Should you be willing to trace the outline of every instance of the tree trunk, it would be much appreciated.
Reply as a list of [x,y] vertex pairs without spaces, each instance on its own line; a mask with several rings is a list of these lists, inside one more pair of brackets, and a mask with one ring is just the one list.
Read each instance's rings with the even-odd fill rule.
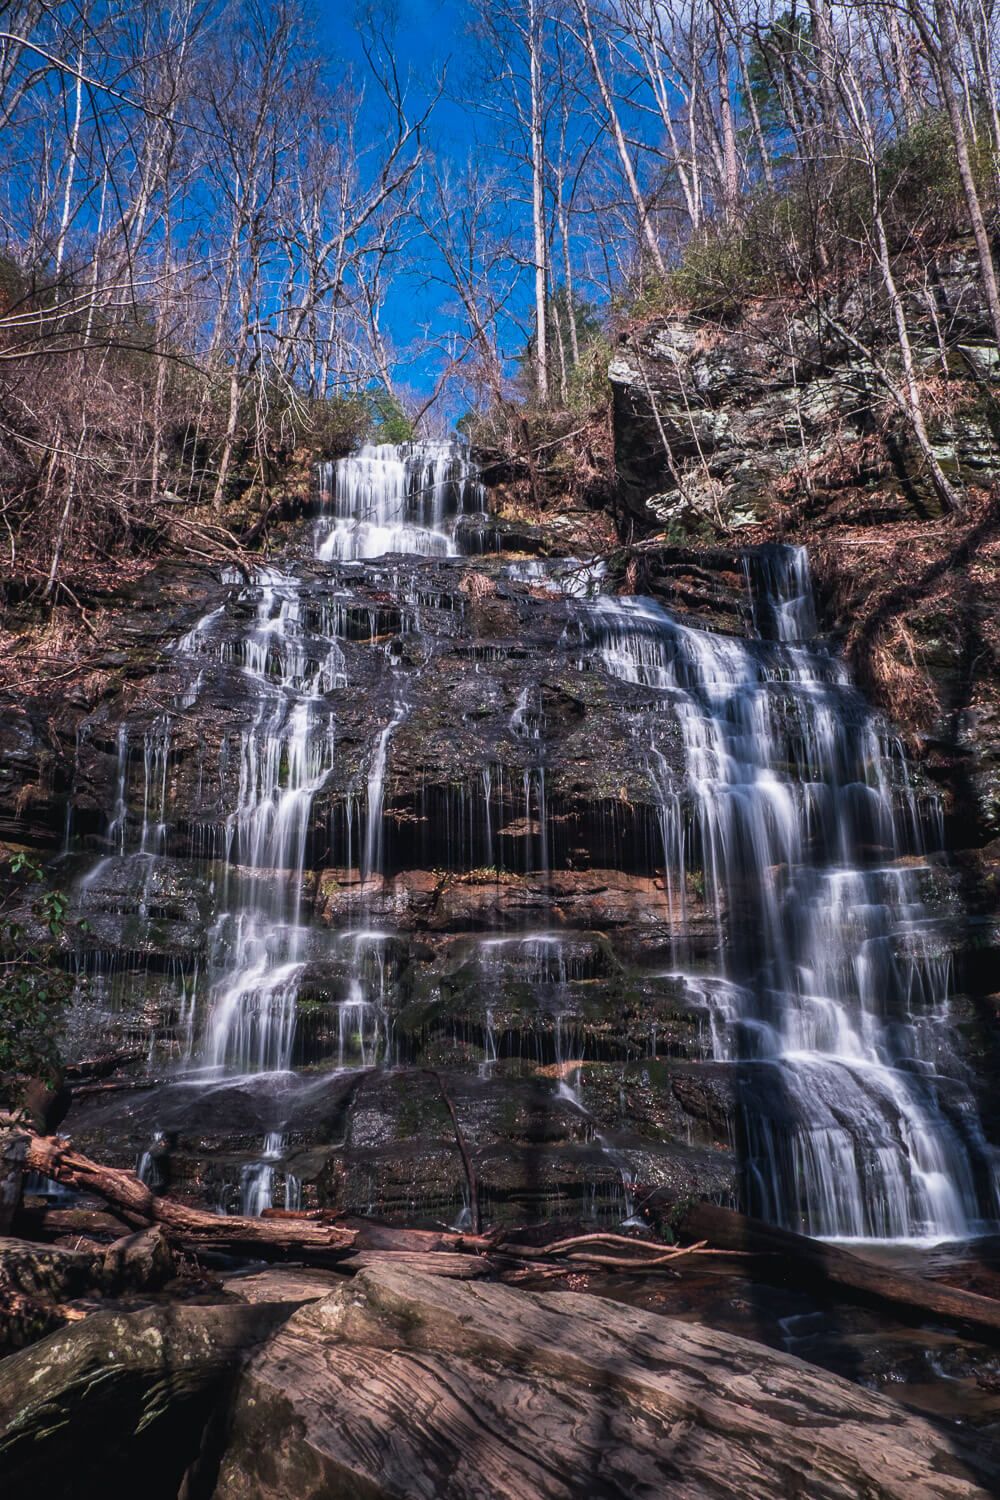
[[528,39],[529,54],[530,126],[532,174],[532,200],[535,280],[536,385],[539,401],[546,403],[549,393],[549,373],[547,331],[547,239],[545,226],[544,177],[544,124],[542,106],[542,80],[541,33],[536,0],[530,0]]
[[992,1343],[1000,1341],[1000,1301],[867,1261],[847,1251],[706,1202],[698,1202],[683,1213],[676,1226],[681,1238],[708,1242],[712,1247],[752,1254],[754,1258],[748,1268],[752,1274],[780,1285],[802,1285],[813,1289],[830,1286],[855,1294],[850,1300],[874,1301],[904,1313],[964,1325]]
[[939,37],[939,72],[970,223],[976,245],[982,283],[996,342],[1000,348],[1000,294],[988,231],[983,213],[970,155],[968,139],[960,103],[954,87],[955,53],[950,16],[947,10],[947,0],[935,0]]
[[732,223],[737,216],[739,201],[739,172],[734,121],[730,90],[728,51],[728,40],[724,27],[720,0],[713,0],[713,18],[717,59],[717,80],[724,167],[723,186],[723,201],[727,223]]
[[11,1225],[20,1205],[22,1185],[29,1142],[29,1135],[14,1125],[0,1125],[0,1237],[10,1234]]
[[622,170],[636,213],[640,233],[660,275],[665,276],[666,266],[649,213],[649,209],[640,188],[629,148],[612,94],[600,62],[590,16],[589,0],[573,0],[583,28],[583,41],[592,73],[610,124]]
[[31,1137],[25,1166],[65,1185],[103,1198],[127,1222],[140,1227],[157,1222],[174,1241],[195,1245],[257,1249],[261,1253],[329,1254],[350,1249],[356,1240],[355,1232],[326,1224],[300,1220],[270,1220],[218,1215],[180,1203],[168,1197],[158,1197],[133,1173],[103,1166],[70,1149],[69,1143],[58,1137]]

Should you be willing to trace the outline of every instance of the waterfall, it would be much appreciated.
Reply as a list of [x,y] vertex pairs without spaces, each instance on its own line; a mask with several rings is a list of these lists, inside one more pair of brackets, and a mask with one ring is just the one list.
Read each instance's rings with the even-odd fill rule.
[[255,578],[256,608],[252,619],[236,643],[218,637],[219,615],[214,610],[177,648],[188,654],[215,653],[220,661],[237,666],[253,683],[259,700],[255,722],[238,737],[239,788],[237,809],[225,825],[225,857],[240,870],[269,871],[269,879],[244,892],[240,879],[217,924],[216,978],[211,991],[211,1011],[202,1048],[203,1061],[213,1068],[250,1072],[287,1070],[291,1064],[296,1022],[296,1001],[306,935],[300,909],[313,801],[331,769],[336,726],[325,696],[342,678],[343,654],[335,639],[318,652],[305,648],[300,581],[266,568]]
[[[676,1057],[730,1083],[721,1127],[680,1125],[696,1171],[712,1172],[731,1106],[744,1207],[771,1221],[824,1237],[922,1240],[968,1236],[998,1217],[997,1171],[951,1031],[952,960],[929,894],[940,876],[940,808],[913,778],[900,740],[866,704],[818,628],[807,556],[801,548],[753,548],[744,559],[753,638],[696,628],[649,598],[612,596],[603,563],[565,558],[475,558],[482,598],[464,592],[461,518],[483,510],[483,491],[460,444],[372,445],[319,471],[320,514],[307,538],[311,556],[222,580],[229,593],[173,644],[162,692],[105,737],[109,786],[101,857],[80,880],[80,902],[98,921],[117,910],[132,927],[83,956],[104,1035],[155,951],[156,926],[185,895],[182,859],[198,864],[189,901],[204,906],[201,948],[170,948],[157,971],[175,999],[167,1034],[175,1081],[196,1092],[256,1093],[219,1200],[255,1214],[273,1205],[286,1152],[310,1144],[289,1104],[298,1070],[313,1070],[302,1088],[354,1087],[363,1071],[468,1059],[480,1114],[524,1131],[512,1078],[551,1111],[553,1193],[581,1178],[592,1201],[630,1218],[651,1165],[649,1125],[629,1133],[626,1066],[650,1063],[643,1090],[671,1092],[653,1066]],[[198,750],[199,793],[174,806],[177,739],[201,713],[218,733]],[[678,993],[699,1040],[687,1053],[656,1037]],[[450,989],[449,943],[465,953],[467,989]],[[671,1151],[682,1106],[667,1097],[660,1118]],[[590,758],[596,713],[607,715],[608,749]],[[540,612],[543,657],[532,656],[531,611]],[[371,1160],[392,1135],[368,1123]],[[302,1185],[285,1173],[285,1206],[299,1204]],[[136,1150],[142,1176],[152,1181],[156,1152]]]
[[607,672],[655,691],[680,722],[687,785],[674,785],[655,743],[649,751],[663,803],[665,879],[682,928],[688,872],[703,869],[706,901],[717,927],[718,975],[681,975],[710,1014],[715,1058],[733,1069],[740,1100],[743,1165],[748,1210],[766,1219],[818,1236],[885,1239],[961,1237],[998,1213],[998,1176],[957,1058],[946,1075],[939,1070],[940,1026],[948,1012],[948,966],[935,953],[934,922],[920,898],[928,855],[921,829],[938,821],[922,815],[899,740],[868,710],[836,657],[818,640],[805,551],[777,547],[748,562],[759,632],[773,638],[745,641],[686,626],[648,598],[600,598],[591,607],[590,628]]
[[391,553],[444,556],[454,553],[454,528],[459,515],[482,513],[485,493],[475,476],[466,451],[457,441],[403,445],[369,444],[342,460],[320,466],[319,485],[324,514],[315,531],[316,554],[321,560],[375,558]]

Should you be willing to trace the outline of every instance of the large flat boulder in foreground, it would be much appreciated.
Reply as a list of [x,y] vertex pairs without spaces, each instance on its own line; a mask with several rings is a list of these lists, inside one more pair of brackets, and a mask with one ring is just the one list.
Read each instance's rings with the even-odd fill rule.
[[481,1500],[561,1500],[565,1497],[670,1497],[674,1500],[792,1500],[877,1500],[964,1500],[997,1492],[1000,1469],[958,1448],[953,1436],[885,1399],[795,1359],[737,1337],[585,1295],[530,1293],[482,1283],[454,1283],[408,1270],[377,1267],[299,1311],[251,1358],[237,1389],[232,1426],[215,1500]]

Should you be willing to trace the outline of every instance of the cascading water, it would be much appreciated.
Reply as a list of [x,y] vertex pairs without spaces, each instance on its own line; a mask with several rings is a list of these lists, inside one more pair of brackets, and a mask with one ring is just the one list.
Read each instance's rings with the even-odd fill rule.
[[962,1237],[997,1215],[999,1175],[956,1058],[951,1076],[939,1071],[941,1031],[948,1009],[948,964],[936,955],[934,924],[920,898],[920,882],[928,869],[921,830],[929,822],[912,789],[901,744],[866,708],[837,659],[814,640],[815,617],[804,549],[766,550],[750,577],[758,626],[774,639],[750,643],[685,626],[647,598],[600,599],[592,608],[591,628],[608,672],[657,691],[681,723],[687,786],[672,786],[654,743],[649,752],[662,791],[666,885],[682,953],[688,872],[702,869],[706,900],[716,922],[721,973],[684,976],[711,1016],[715,1057],[735,1068],[740,1099],[743,1168],[748,1208],[762,1217],[819,1236],[881,1239]]
[[[186,1064],[214,1079],[286,1072],[292,1066],[301,986],[312,932],[302,915],[303,891],[314,801],[332,769],[337,730],[329,696],[346,684],[340,638],[364,637],[351,602],[336,594],[307,601],[305,581],[295,573],[261,567],[240,595],[251,608],[245,624],[234,637],[224,606],[211,610],[174,647],[177,659],[212,663],[249,681],[256,704],[253,721],[223,753],[239,767],[237,806],[224,822],[206,830],[206,854],[223,869],[210,941],[209,1002],[197,1026],[193,995],[183,1020]],[[380,556],[392,550],[430,556],[450,554],[457,516],[481,512],[483,493],[459,444],[368,447],[320,472],[320,488],[330,505],[314,536],[318,561]],[[167,711],[142,738],[141,811],[131,814],[128,791],[135,749],[124,724],[119,732],[117,790],[106,843],[119,857],[144,861],[145,881],[167,845],[165,809],[174,715]],[[368,1067],[389,1044],[383,1016],[384,968],[378,955],[381,933],[345,934],[349,973],[337,1030],[336,1061],[340,1067]],[[402,696],[370,751],[361,873],[376,873],[381,868],[383,792],[389,741],[408,710]],[[285,1146],[282,1132],[270,1131],[260,1160],[241,1169],[241,1210],[257,1214],[271,1205],[276,1160]],[[201,669],[177,702],[178,713],[191,707],[205,683]],[[105,858],[81,882],[81,901],[110,864]],[[367,607],[367,635],[373,638],[379,626],[375,610]],[[291,1178],[287,1206],[298,1191]],[[152,1170],[148,1151],[140,1170]]]
[[[569,558],[501,560],[486,583],[501,596],[485,627],[447,641],[474,612],[458,553],[462,518],[482,512],[485,495],[459,444],[372,446],[319,471],[322,512],[311,533],[311,555],[242,580],[172,648],[181,683],[171,706],[119,730],[103,858],[80,883],[82,904],[124,886],[143,932],[156,919],[159,866],[170,866],[181,841],[170,811],[173,738],[189,712],[229,713],[216,760],[205,754],[204,783],[227,788],[225,809],[184,831],[212,891],[205,956],[173,954],[175,1079],[205,1092],[247,1089],[309,1068],[303,1093],[406,1063],[395,1033],[403,969],[418,967],[389,889],[394,869],[417,869],[432,932],[447,875],[492,882],[494,913],[465,912],[462,940],[475,955],[471,1003],[450,1040],[475,1052],[473,1077],[483,1094],[506,1088],[508,1063],[523,1063],[583,1160],[594,1202],[612,1184],[618,1217],[632,1215],[642,1155],[587,1075],[611,1055],[601,1040],[600,986],[594,954],[605,936],[573,937],[572,877],[602,864],[586,919],[614,907],[614,876],[632,871],[667,914],[670,979],[704,1017],[713,1067],[734,1080],[745,1206],[763,1217],[822,1236],[892,1239],[966,1236],[998,1215],[996,1166],[949,1038],[950,958],[923,896],[939,826],[935,806],[914,792],[900,743],[867,707],[818,633],[806,556],[799,548],[756,549],[745,561],[756,639],[734,638],[686,625],[650,599],[608,596],[603,565]],[[626,847],[629,790],[615,762],[582,813],[572,805],[574,752],[552,765],[548,742],[593,700],[637,749],[647,780],[645,832]],[[299,1144],[285,1094],[262,1092],[243,1146],[217,1200],[255,1214],[283,1199],[297,1206],[300,1183],[286,1168]],[[435,776],[434,751],[414,753],[414,739],[476,724],[494,705],[496,727],[450,775]],[[615,1059],[658,1058],[656,1023],[629,1000],[637,1024],[620,1029]],[[433,701],[421,672],[447,654],[469,666],[455,702]],[[549,657],[541,670],[511,630],[547,610]],[[315,921],[311,905],[327,868],[345,905],[335,919]],[[415,1007],[430,1030],[442,999],[441,974]],[[406,753],[431,783],[398,794]],[[150,1178],[159,1157],[147,1149],[141,1171]]]
[[320,467],[320,490],[325,512],[316,529],[316,555],[323,560],[372,558],[391,553],[444,556],[454,552],[454,526],[459,515],[478,515],[484,510],[484,492],[470,465],[466,451],[458,443],[414,444],[401,447],[389,444],[368,444],[348,458]]
[[[256,614],[237,644],[220,643],[219,659],[236,663],[254,682],[259,704],[255,722],[239,736],[239,805],[222,830],[227,877],[216,928],[215,969],[210,1015],[202,1044],[202,1060],[212,1068],[251,1072],[286,1070],[290,1064],[296,1024],[296,998],[306,934],[300,911],[312,804],[330,769],[336,728],[325,696],[342,678],[343,653],[335,640],[314,656],[303,649],[301,584],[271,570],[262,570],[256,580]],[[212,654],[218,619],[214,613],[181,642],[183,652]],[[246,879],[244,871],[268,871],[268,879]]]

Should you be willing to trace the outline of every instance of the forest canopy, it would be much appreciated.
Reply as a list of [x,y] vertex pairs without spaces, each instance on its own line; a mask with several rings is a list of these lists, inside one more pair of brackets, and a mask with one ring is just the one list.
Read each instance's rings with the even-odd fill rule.
[[[898,338],[899,360],[883,379],[947,506],[955,500],[934,461],[898,283],[897,260],[966,234],[975,242],[986,307],[1000,341],[1000,298],[990,242],[1000,199],[997,6],[979,0],[440,0],[361,10],[350,23],[294,0],[78,0],[49,6],[21,0],[4,7],[0,41],[0,129],[5,163],[0,251],[0,514],[14,591],[51,600],[71,589],[79,568],[150,547],[180,515],[261,512],[295,454],[331,457],[365,436],[397,441],[453,424],[498,440],[525,411],[585,411],[603,398],[610,322],[684,306],[731,317],[749,298],[828,287],[861,261],[876,268]],[[428,35],[439,37],[437,61],[428,67]]]

